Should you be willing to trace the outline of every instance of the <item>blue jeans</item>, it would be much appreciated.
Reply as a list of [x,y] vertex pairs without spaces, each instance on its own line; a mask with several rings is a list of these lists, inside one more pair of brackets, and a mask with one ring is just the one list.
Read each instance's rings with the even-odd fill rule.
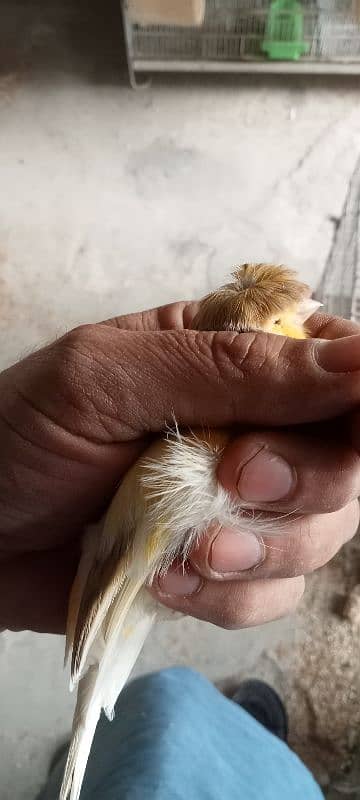
[[[208,680],[189,669],[173,668],[152,674],[134,681],[125,688],[117,704],[115,720],[110,723],[102,716],[97,729],[81,795],[81,800],[320,800],[324,797],[309,771],[286,745],[270,733],[244,710],[223,696]],[[46,786],[37,800],[57,800],[65,759],[61,759],[51,774]]]

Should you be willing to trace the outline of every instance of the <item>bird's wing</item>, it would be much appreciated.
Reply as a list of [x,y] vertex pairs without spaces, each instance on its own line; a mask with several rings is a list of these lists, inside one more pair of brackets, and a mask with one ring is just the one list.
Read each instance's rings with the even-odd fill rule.
[[71,684],[76,684],[82,675],[90,649],[105,619],[107,612],[117,596],[127,585],[129,564],[132,560],[132,549],[136,531],[144,517],[144,501],[142,489],[139,480],[139,468],[136,464],[125,477],[116,494],[106,515],[102,528],[95,541],[89,536],[84,544],[83,553],[78,572],[71,595],[68,619],[68,640],[67,649],[72,645],[71,674]]
[[73,641],[71,668],[71,678],[72,684],[76,684],[82,675],[90,648],[100,628],[113,601],[126,585],[128,580],[126,572],[127,564],[126,554],[119,554],[115,546],[104,562],[96,561],[90,568],[81,597]]
[[112,720],[114,713],[114,706],[119,695],[128,678],[157,615],[158,604],[143,585],[137,592],[135,586],[128,593],[126,604],[119,596],[112,611],[112,625],[107,635],[105,651],[100,663],[96,691],[101,699],[101,704],[108,718]]
[[64,663],[65,667],[71,650],[74,644],[75,633],[82,597],[96,553],[104,522],[102,520],[99,524],[89,526],[84,537],[82,547],[82,552],[76,576],[71,589],[68,608],[66,631],[66,641]]

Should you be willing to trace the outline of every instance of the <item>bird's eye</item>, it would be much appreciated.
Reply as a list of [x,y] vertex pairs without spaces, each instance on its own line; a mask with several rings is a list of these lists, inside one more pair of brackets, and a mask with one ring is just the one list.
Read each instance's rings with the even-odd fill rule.
[[280,325],[281,323],[280,317],[279,319],[274,320],[274,324],[276,325]]

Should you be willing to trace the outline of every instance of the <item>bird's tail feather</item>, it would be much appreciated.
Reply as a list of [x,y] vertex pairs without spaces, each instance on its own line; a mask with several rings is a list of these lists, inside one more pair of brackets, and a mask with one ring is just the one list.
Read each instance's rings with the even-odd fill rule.
[[111,720],[114,715],[114,705],[132,670],[148,635],[155,621],[157,610],[154,602],[146,589],[141,589],[136,600],[125,619],[121,630],[117,635],[113,643],[113,657],[101,664],[99,674],[100,691],[102,695],[102,703],[106,716]]
[[93,695],[98,673],[98,667],[94,665],[89,668],[86,674],[79,683],[76,707],[74,717],[72,737],[63,780],[60,793],[60,800],[67,800],[68,796],[72,800],[79,800],[82,783],[97,723],[100,715],[101,707],[99,703],[93,703]]
[[[79,683],[71,743],[59,800],[79,800],[81,787],[96,727],[102,707],[109,719],[113,718],[116,699],[127,680],[156,617],[156,604],[145,589],[141,589],[125,616],[123,616],[123,602],[119,604],[119,626],[114,626],[99,664],[91,666]],[[112,618],[116,617],[116,600],[115,607],[112,611]],[[107,657],[110,649],[110,658]]]

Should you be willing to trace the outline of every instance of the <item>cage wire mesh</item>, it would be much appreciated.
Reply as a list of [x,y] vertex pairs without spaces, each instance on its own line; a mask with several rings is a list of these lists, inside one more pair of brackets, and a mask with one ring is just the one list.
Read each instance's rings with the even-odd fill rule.
[[[180,27],[161,25],[144,26],[132,23],[125,0],[123,4],[124,24],[130,74],[137,71],[174,69],[204,71],[208,68],[213,71],[234,70],[245,68],[250,71],[260,65],[263,71],[274,70],[275,62],[268,59],[264,51],[264,45],[271,6],[270,0],[207,0],[204,21],[201,27]],[[302,0],[300,7],[303,23],[302,37],[305,52],[297,62],[280,64],[281,71],[303,71],[360,72],[360,0]],[[280,38],[285,41],[287,36],[286,26],[290,23],[283,14],[282,28]],[[315,69],[322,64],[323,70]]]
[[334,221],[335,225],[334,237],[322,278],[316,292],[317,299],[322,302],[326,311],[332,315],[337,315],[348,318],[360,323],[360,159],[359,157],[350,181],[346,198],[340,218]]

